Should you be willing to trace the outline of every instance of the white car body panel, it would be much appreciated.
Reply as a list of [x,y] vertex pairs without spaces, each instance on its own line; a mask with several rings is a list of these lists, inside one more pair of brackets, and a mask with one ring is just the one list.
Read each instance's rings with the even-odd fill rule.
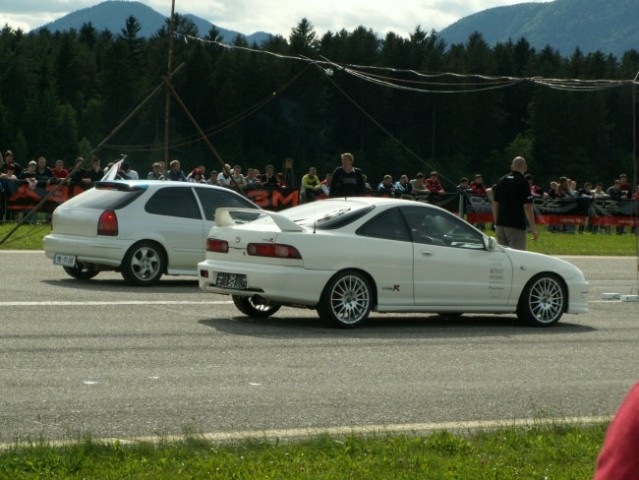
[[[118,235],[114,236],[98,235],[98,219],[105,208],[88,206],[99,203],[100,199],[109,196],[117,196],[119,192],[111,190],[90,189],[58,206],[53,213],[53,232],[44,238],[44,250],[47,257],[52,258],[57,254],[70,255],[76,257],[78,263],[93,265],[98,270],[120,269],[127,252],[134,244],[143,241],[157,242],[166,252],[167,264],[165,273],[171,275],[196,275],[196,266],[205,256],[205,244],[208,233],[215,222],[201,216],[208,215],[198,195],[193,195],[199,210],[200,218],[190,218],[155,214],[145,210],[145,204],[159,189],[172,187],[181,189],[200,188],[214,189],[224,196],[232,195],[233,200],[241,195],[227,189],[183,182],[150,181],[149,180],[114,182],[133,186],[146,185],[147,190],[134,200],[115,212],[118,219]],[[237,202],[246,202],[247,209],[253,203],[243,198]]]
[[[316,202],[316,207],[293,207],[292,212],[263,212],[264,219],[236,226],[232,221],[221,223],[211,229],[209,237],[228,241],[230,252],[225,254],[207,252],[207,258],[198,264],[200,289],[207,292],[243,296],[258,295],[265,299],[285,305],[298,305],[316,308],[326,285],[337,272],[351,269],[363,272],[373,281],[376,299],[372,310],[382,312],[399,312],[508,313],[515,312],[522,292],[528,281],[538,274],[555,274],[565,281],[568,298],[566,313],[584,313],[588,311],[587,302],[588,284],[579,269],[567,262],[549,256],[504,248],[493,243],[491,249],[485,248],[491,241],[482,233],[462,221],[461,230],[479,240],[467,245],[462,242],[456,247],[372,237],[355,233],[370,217],[366,216],[334,230],[315,229],[311,223],[294,228],[289,224],[298,208],[301,218],[314,208],[321,212],[332,207],[325,201]],[[250,242],[292,245],[300,252],[302,260],[265,258],[247,255],[246,246]],[[217,272],[241,274],[247,276],[247,290],[234,290],[215,286]],[[372,204],[379,211],[407,205],[408,200],[366,198],[348,201]],[[219,219],[223,208],[216,213]]]

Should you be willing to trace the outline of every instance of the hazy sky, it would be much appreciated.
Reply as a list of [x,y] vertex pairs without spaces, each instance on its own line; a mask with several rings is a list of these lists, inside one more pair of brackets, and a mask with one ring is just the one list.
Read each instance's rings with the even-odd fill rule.
[[[462,17],[493,7],[522,3],[528,0],[307,0],[175,0],[175,10],[179,13],[191,13],[203,18],[220,27],[237,31],[247,35],[260,30],[287,37],[302,18],[308,18],[320,35],[328,31],[336,32],[342,29],[351,30],[361,25],[372,29],[379,35],[391,31],[403,36],[413,32],[418,25],[425,31],[435,30],[439,31]],[[0,24],[27,31],[62,17],[70,12],[99,4],[102,0],[0,0]],[[171,0],[142,0],[140,1],[167,17],[171,10]]]

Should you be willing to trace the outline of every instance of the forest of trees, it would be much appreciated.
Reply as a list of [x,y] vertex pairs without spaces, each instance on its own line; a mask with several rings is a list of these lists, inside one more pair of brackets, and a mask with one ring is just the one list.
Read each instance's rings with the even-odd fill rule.
[[[317,166],[321,176],[339,164],[339,152],[350,151],[374,185],[384,174],[413,176],[419,171],[438,170],[447,181],[444,186],[450,190],[460,177],[482,172],[487,182],[496,181],[518,153],[529,159],[529,171],[544,185],[562,175],[609,185],[622,171],[633,176],[634,80],[639,68],[639,52],[630,49],[621,59],[600,53],[583,54],[579,49],[566,59],[549,46],[537,52],[524,38],[490,47],[477,32],[463,44],[448,46],[434,33],[417,29],[407,38],[389,33],[382,39],[365,27],[318,36],[310,22],[303,18],[287,38],[275,35],[261,45],[247,45],[242,36],[235,39],[232,49],[220,46],[215,28],[199,39],[196,27],[178,15],[172,66],[184,65],[172,80],[175,90],[224,162],[262,169],[270,162],[283,171],[284,159],[293,158],[294,177],[298,182],[311,164]],[[61,157],[70,165],[75,157],[96,151],[104,164],[125,153],[135,168],[145,175],[154,160],[164,160],[165,91],[152,97],[113,137],[103,142],[164,79],[169,48],[169,23],[149,39],[139,38],[140,23],[131,16],[118,34],[99,32],[88,23],[78,30],[52,33],[45,29],[26,34],[6,26],[0,33],[0,150],[12,149],[21,165],[43,154],[50,162]],[[179,158],[186,170],[198,165],[220,170],[219,162],[183,110],[173,101],[170,122],[170,158]],[[507,88],[485,88],[502,77],[627,81],[603,89],[554,88],[532,81],[512,81]],[[344,65],[370,66],[377,83],[352,75]],[[408,87],[419,84],[419,88],[392,88],[385,84],[390,77]],[[418,76],[446,71],[460,76]]]

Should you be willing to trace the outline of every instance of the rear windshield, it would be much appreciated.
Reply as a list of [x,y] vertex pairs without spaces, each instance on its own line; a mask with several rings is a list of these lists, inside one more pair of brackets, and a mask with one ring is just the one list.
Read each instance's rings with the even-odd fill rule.
[[106,185],[99,185],[84,192],[77,199],[77,205],[85,208],[104,209],[114,210],[122,208],[130,203],[144,193],[145,189],[113,189]]
[[326,200],[317,203],[313,202],[291,210],[284,210],[278,213],[286,216],[299,225],[307,226],[311,226],[319,230],[327,230],[340,228],[360,218],[375,208],[374,205],[358,203],[354,203],[346,204],[342,202],[337,203],[333,206]]

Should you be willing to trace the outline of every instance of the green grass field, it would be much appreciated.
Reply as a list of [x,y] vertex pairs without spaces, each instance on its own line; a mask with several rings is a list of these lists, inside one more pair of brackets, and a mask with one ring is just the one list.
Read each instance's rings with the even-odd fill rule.
[[[628,233],[621,235],[594,234],[590,233],[578,234],[551,233],[541,226],[541,235],[538,241],[528,240],[528,250],[551,255],[600,255],[623,256],[636,256],[639,252],[639,235]],[[42,237],[51,231],[51,227],[45,224],[25,225],[21,226],[7,238],[6,237],[16,226],[9,224],[0,226],[0,243],[6,238],[4,242],[0,244],[0,249],[33,250],[42,249]]]
[[292,442],[272,440],[250,440],[233,443],[219,444],[189,436],[180,441],[161,441],[157,444],[141,443],[125,446],[117,441],[106,443],[87,439],[56,447],[41,442],[28,446],[13,446],[0,453],[0,477],[10,479],[188,479],[274,479],[343,480],[348,479],[383,480],[422,479],[445,480],[551,479],[556,480],[592,479],[597,456],[604,437],[606,424],[590,426],[536,426],[464,433],[438,432],[428,435],[409,435],[365,437],[357,436],[339,437],[323,436]]

